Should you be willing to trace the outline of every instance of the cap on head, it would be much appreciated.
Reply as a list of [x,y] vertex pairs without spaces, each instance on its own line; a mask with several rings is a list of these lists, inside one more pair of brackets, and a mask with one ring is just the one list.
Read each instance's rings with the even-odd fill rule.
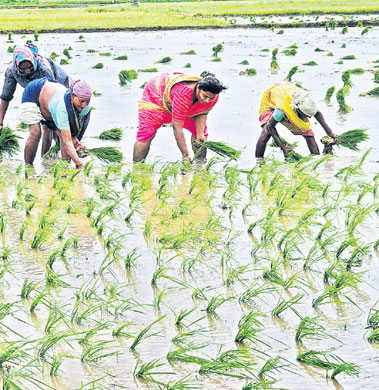
[[316,114],[318,110],[316,105],[312,98],[310,96],[308,92],[304,91],[301,91],[297,92],[297,91],[292,94],[292,99],[291,106],[293,110],[299,109],[302,113],[309,117],[311,117],[315,115]]
[[70,85],[70,89],[74,95],[86,99],[91,99],[92,94],[92,90],[90,86],[86,81],[82,80],[74,80]]

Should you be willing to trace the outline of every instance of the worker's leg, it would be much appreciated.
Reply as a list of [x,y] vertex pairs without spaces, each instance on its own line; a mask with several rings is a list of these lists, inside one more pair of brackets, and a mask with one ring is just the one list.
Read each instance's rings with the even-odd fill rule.
[[305,139],[307,143],[308,148],[311,154],[318,155],[320,154],[318,146],[315,140],[314,136],[304,136]]
[[41,156],[45,156],[43,155],[48,152],[51,146],[51,144],[53,136],[53,131],[50,130],[46,125],[42,125],[42,137],[41,152]]
[[41,136],[41,128],[40,123],[36,123],[36,124],[29,125],[29,135],[25,145],[24,152],[24,159],[27,164],[33,164],[37,151],[39,143]]
[[262,131],[260,136],[258,140],[256,145],[255,156],[257,158],[263,158],[265,151],[267,143],[271,137],[271,136],[267,129],[267,125],[265,125],[262,127]]
[[133,152],[133,161],[135,162],[139,162],[144,160],[147,156],[149,152],[152,139],[147,141],[142,142],[136,141],[134,145]]

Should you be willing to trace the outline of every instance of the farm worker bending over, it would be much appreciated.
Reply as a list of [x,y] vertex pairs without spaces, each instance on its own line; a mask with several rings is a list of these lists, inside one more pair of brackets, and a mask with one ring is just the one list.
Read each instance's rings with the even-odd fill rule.
[[259,118],[262,128],[262,132],[258,140],[256,147],[255,156],[259,158],[264,156],[266,145],[271,136],[281,149],[286,157],[291,149],[285,146],[278,135],[275,125],[279,122],[290,130],[294,135],[301,135],[305,138],[308,147],[311,154],[320,154],[309,120],[313,115],[321,125],[327,134],[327,135],[335,139],[336,135],[332,131],[325,121],[324,117],[321,112],[317,109],[316,105],[307,92],[288,82],[283,82],[275,84],[264,91],[261,101],[259,112]]
[[[60,138],[60,142],[62,159],[72,159],[79,169],[83,164],[79,158],[76,150],[85,149],[79,142],[87,128],[90,117],[91,106],[89,104],[91,98],[92,92],[91,88],[86,81],[82,80],[73,81],[68,89],[55,81],[44,78],[32,81],[25,89],[22,98],[22,102],[20,116],[20,120],[29,125],[29,136],[25,145],[24,156],[25,162],[29,164],[33,163],[41,136],[41,132],[40,123],[45,124]],[[42,155],[48,151],[47,143],[43,138],[42,145]]]
[[[142,99],[139,103],[139,127],[133,153],[133,160],[137,162],[145,159],[149,151],[151,142],[159,128],[164,124],[172,124],[176,141],[182,155],[183,160],[190,161],[189,153],[183,132],[183,127],[192,133],[191,140],[194,153],[207,138],[207,128],[206,123],[207,115],[217,102],[219,93],[226,88],[213,74],[209,74],[204,77],[192,76],[179,73],[165,73],[148,81],[144,89]],[[204,158],[206,154],[206,148],[202,150],[200,158]]]
[[69,86],[70,79],[62,67],[54,63],[52,59],[47,57],[39,56],[37,47],[32,44],[28,44],[24,46],[15,48],[13,55],[13,61],[11,65],[9,65],[5,72],[5,77],[2,92],[0,98],[0,133],[3,126],[4,118],[10,102],[13,98],[18,83],[24,88],[32,81],[43,77],[47,77],[55,80],[68,88]]

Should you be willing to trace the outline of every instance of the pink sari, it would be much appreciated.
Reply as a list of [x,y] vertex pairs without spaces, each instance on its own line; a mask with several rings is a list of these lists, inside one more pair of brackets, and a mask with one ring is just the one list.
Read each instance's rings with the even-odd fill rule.
[[[200,78],[178,74],[173,74],[165,73],[152,79],[146,84],[139,107],[139,129],[137,133],[137,141],[144,142],[152,139],[155,135],[158,129],[164,124],[168,124],[175,121],[183,124],[183,128],[188,129],[195,138],[196,136],[196,127],[193,117],[199,115],[208,113],[214,106],[218,100],[218,96],[211,102],[204,104],[197,102],[193,103],[193,89],[187,85],[186,81],[193,81],[200,80]],[[207,129],[205,125],[204,133],[207,137]]]

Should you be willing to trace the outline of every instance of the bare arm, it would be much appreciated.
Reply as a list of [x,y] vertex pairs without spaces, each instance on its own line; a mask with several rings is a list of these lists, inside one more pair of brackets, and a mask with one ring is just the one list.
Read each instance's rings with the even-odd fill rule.
[[327,135],[335,139],[336,137],[336,136],[330,128],[326,122],[323,115],[320,111],[317,111],[317,112],[314,116],[317,121],[318,121],[325,131]]
[[81,168],[83,165],[82,161],[79,159],[72,141],[71,134],[70,130],[60,130],[59,133],[62,144],[62,148],[66,151],[68,155],[73,161],[75,163],[77,168]]
[[207,139],[204,134],[204,131],[206,123],[207,115],[199,115],[194,117],[195,124],[196,128],[196,135],[197,141],[198,141],[202,143],[207,141]]
[[183,123],[173,121],[172,124],[174,131],[174,135],[179,149],[182,154],[184,160],[190,161],[190,159],[186,142],[185,137],[183,131]]
[[273,138],[277,144],[283,152],[285,157],[287,157],[288,153],[291,149],[286,147],[281,140],[277,132],[275,125],[278,123],[272,116],[268,122],[267,121],[266,128],[269,133]]
[[3,123],[5,115],[9,105],[9,101],[8,101],[1,99],[0,102],[0,133],[3,127]]

